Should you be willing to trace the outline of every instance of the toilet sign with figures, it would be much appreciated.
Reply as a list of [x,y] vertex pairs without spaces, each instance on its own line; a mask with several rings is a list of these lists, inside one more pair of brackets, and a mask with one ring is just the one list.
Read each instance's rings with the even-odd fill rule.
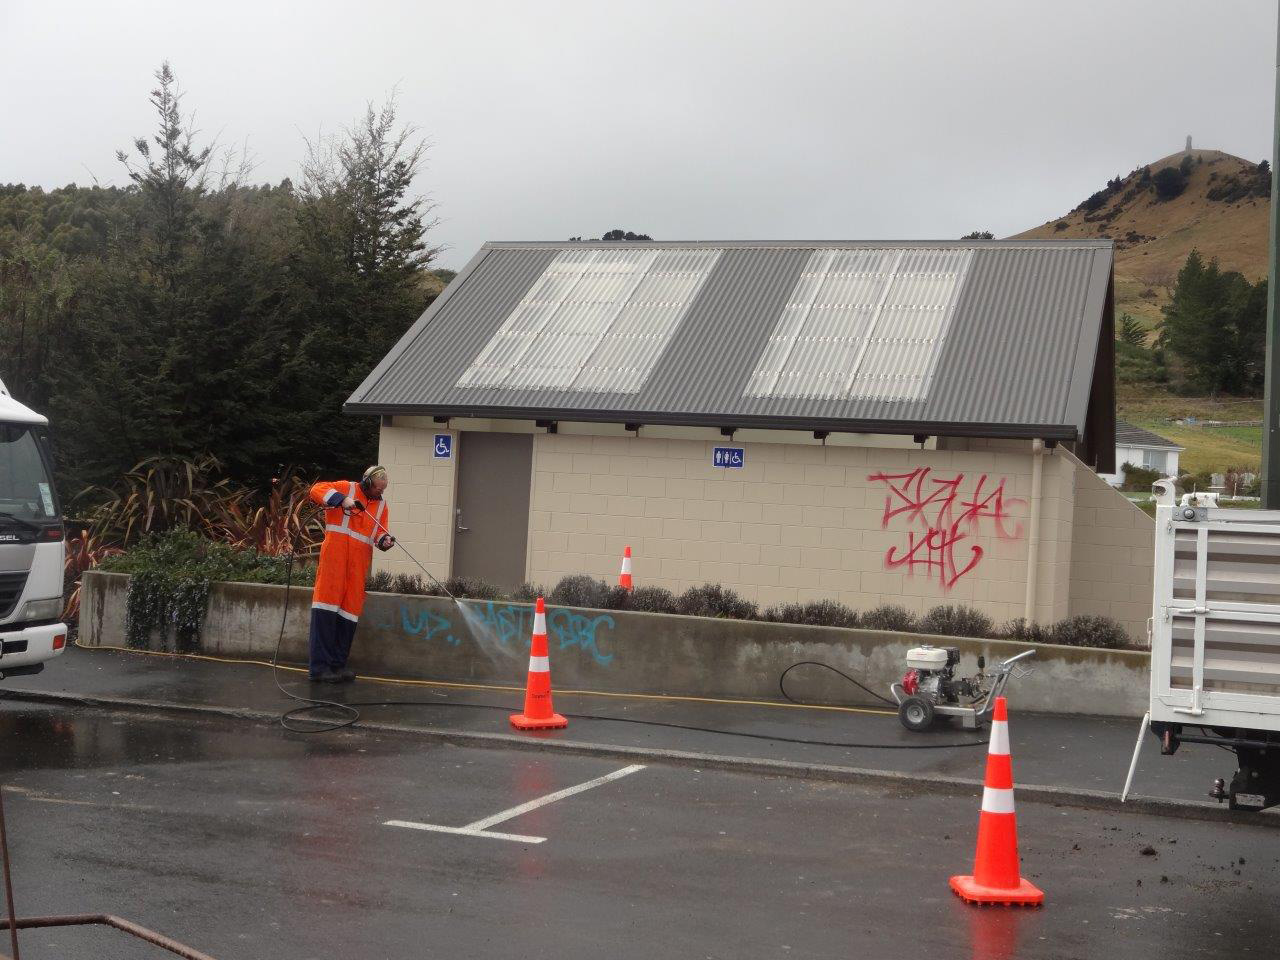
[[713,466],[726,469],[742,468],[745,463],[745,453],[743,448],[729,447],[715,447],[713,451]]

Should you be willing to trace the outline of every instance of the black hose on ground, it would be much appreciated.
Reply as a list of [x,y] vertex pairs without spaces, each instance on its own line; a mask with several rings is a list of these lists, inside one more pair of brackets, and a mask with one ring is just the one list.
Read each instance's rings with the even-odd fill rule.
[[[301,696],[286,689],[279,679],[278,662],[288,615],[293,567],[295,556],[291,549],[287,557],[285,593],[281,625],[271,663],[273,680],[279,691],[286,697],[304,704],[282,714],[279,722],[284,729],[297,733],[318,733],[332,731],[356,724],[360,717],[359,711],[350,705],[334,701]],[[306,720],[313,726],[301,727],[293,725],[295,719],[309,713],[327,709],[339,715],[335,720],[316,719]]]

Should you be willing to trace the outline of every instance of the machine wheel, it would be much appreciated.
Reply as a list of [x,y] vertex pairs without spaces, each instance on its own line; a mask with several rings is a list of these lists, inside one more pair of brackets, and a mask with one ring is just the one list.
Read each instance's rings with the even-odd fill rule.
[[917,696],[911,696],[903,700],[899,707],[898,715],[901,722],[908,730],[919,732],[929,729],[933,724],[935,717],[933,704],[927,699]]

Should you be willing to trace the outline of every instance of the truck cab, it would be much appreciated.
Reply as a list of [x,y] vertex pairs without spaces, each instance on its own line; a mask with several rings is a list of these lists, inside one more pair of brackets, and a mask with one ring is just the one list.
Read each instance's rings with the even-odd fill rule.
[[61,507],[54,485],[47,419],[12,398],[0,380],[0,678],[41,672],[45,662],[63,653],[69,631],[62,620],[65,543]]

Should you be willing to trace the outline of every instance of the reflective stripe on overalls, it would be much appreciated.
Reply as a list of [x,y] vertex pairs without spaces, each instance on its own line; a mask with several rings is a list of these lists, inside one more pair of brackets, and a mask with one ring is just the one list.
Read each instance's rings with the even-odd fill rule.
[[[313,609],[331,611],[351,621],[357,621],[362,613],[365,597],[365,582],[370,569],[374,542],[384,532],[388,510],[384,501],[365,501],[356,482],[347,481],[348,497],[364,505],[366,511],[346,513],[340,507],[326,507],[326,534],[321,549],[313,598]],[[326,487],[332,492],[338,492],[339,483],[314,485],[312,497],[321,501]]]

